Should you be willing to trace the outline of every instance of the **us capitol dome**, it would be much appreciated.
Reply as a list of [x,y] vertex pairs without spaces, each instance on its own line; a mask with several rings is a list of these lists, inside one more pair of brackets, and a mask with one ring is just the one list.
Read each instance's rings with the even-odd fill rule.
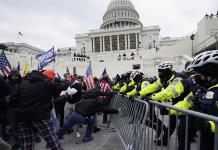
[[119,27],[131,26],[138,25],[142,27],[143,26],[141,22],[139,20],[139,15],[137,11],[136,11],[134,6],[130,0],[112,0],[108,6],[107,10],[104,15],[103,18],[103,24],[101,25],[101,29],[106,29],[115,28],[116,26]]
[[76,42],[76,49],[82,50],[87,53],[91,53],[108,52],[115,53],[121,50],[128,50],[144,48],[146,49],[151,48],[154,40],[158,45],[160,28],[158,26],[144,27],[143,26],[139,19],[139,15],[135,8],[133,4],[130,0],[112,0],[109,4],[103,16],[103,22],[100,27],[100,29],[92,30],[88,33],[84,34],[77,34],[75,38]]

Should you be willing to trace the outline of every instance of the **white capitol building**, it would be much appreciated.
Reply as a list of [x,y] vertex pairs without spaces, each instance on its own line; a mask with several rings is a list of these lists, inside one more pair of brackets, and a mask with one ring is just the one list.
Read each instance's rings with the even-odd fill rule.
[[[109,4],[107,9],[103,16],[103,21],[99,29],[89,31],[89,33],[79,34],[75,36],[76,43],[76,47],[58,48],[56,62],[49,65],[48,68],[52,68],[53,65],[60,75],[63,75],[66,71],[67,66],[71,73],[84,74],[89,63],[91,60],[94,77],[95,76],[99,77],[105,67],[106,67],[108,74],[112,77],[118,73],[122,73],[134,69],[138,69],[149,76],[156,74],[156,65],[165,60],[171,60],[175,65],[175,70],[180,71],[183,69],[186,61],[191,59],[191,55],[203,50],[214,49],[217,47],[218,27],[218,16],[204,16],[197,25],[197,30],[189,32],[195,35],[193,40],[190,39],[191,34],[183,37],[171,38],[170,37],[160,38],[160,32],[161,28],[158,26],[154,26],[144,27],[140,20],[139,14],[130,0],[112,0]],[[31,69],[37,69],[37,61],[35,58],[35,54],[41,53],[42,51],[30,45],[22,43],[5,43],[8,47],[9,52],[7,52],[9,60],[16,67],[18,60],[23,67],[25,63],[28,63]],[[89,57],[84,57],[84,55]]]

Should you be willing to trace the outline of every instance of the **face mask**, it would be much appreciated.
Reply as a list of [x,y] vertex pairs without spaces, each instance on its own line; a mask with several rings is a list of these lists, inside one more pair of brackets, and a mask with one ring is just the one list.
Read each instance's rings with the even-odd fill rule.
[[169,80],[172,75],[173,72],[170,70],[158,70],[158,72],[159,76],[162,81],[166,81]]
[[214,83],[210,81],[212,81],[212,78],[209,82],[207,79],[203,80],[199,77],[201,76],[195,76],[195,79],[198,84],[206,88],[208,88],[214,85]]

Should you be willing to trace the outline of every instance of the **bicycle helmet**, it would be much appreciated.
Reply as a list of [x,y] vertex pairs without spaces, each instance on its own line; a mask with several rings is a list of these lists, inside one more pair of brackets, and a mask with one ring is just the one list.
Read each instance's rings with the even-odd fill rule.
[[213,51],[208,51],[200,53],[201,54],[196,55],[191,63],[188,67],[187,70],[193,70],[200,73],[207,75],[211,75],[214,76],[212,75],[218,76],[218,70],[217,72],[218,64],[218,50],[211,50]]
[[132,71],[132,72],[130,76],[131,79],[135,82],[137,82],[141,80],[143,76],[143,73],[140,72],[136,70]]
[[173,66],[172,62],[164,62],[160,63],[160,65],[158,67],[158,69],[165,70],[163,69],[168,69],[172,70],[173,68]]

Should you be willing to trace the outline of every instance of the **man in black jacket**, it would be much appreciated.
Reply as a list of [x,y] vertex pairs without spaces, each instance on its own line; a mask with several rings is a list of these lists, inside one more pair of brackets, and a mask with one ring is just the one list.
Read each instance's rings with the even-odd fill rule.
[[36,130],[46,141],[49,147],[53,150],[62,150],[61,144],[59,142],[55,131],[53,122],[50,117],[50,113],[52,108],[52,96],[57,94],[64,90],[69,86],[69,82],[55,82],[55,73],[51,70],[46,70],[42,73],[38,71],[33,71],[29,74],[28,79],[23,81],[20,85],[16,91],[14,95],[11,95],[11,103],[17,106],[16,112],[16,116],[18,123],[19,133],[19,137],[21,145],[22,150],[31,150],[35,148],[33,146],[34,142],[34,130]]
[[106,106],[101,104],[97,99],[98,96],[107,96],[116,93],[110,92],[101,92],[97,89],[93,89],[88,91],[83,95],[83,96],[82,100],[78,103],[77,103],[75,107],[75,111],[70,115],[68,119],[64,124],[58,131],[57,134],[60,139],[63,138],[63,137],[65,133],[68,129],[73,127],[74,125],[79,123],[82,124],[87,124],[87,127],[85,135],[83,139],[83,142],[87,142],[92,140],[92,133],[94,125],[94,120],[90,117],[96,114],[96,112],[101,112],[105,113],[112,114],[118,113],[118,110],[114,109],[110,109]]
[[[15,116],[15,108],[14,108],[9,105],[7,108],[7,112],[6,110],[8,122],[11,127],[11,131],[13,139],[14,139],[15,143],[12,147],[12,150],[15,150],[19,148],[20,146],[19,138],[18,133],[18,127],[17,122]],[[14,95],[13,94],[16,90],[19,85],[21,84],[22,80],[22,78],[20,74],[17,70],[13,70],[9,73],[8,80],[8,85],[10,89],[10,93],[8,97],[10,100],[10,95]]]
[[2,146],[3,147],[7,147],[9,150],[9,145],[4,142],[3,139],[7,138],[6,137],[6,109],[8,105],[6,99],[5,101],[5,97],[9,95],[10,91],[10,90],[6,82],[3,77],[4,76],[0,76],[0,150]]

